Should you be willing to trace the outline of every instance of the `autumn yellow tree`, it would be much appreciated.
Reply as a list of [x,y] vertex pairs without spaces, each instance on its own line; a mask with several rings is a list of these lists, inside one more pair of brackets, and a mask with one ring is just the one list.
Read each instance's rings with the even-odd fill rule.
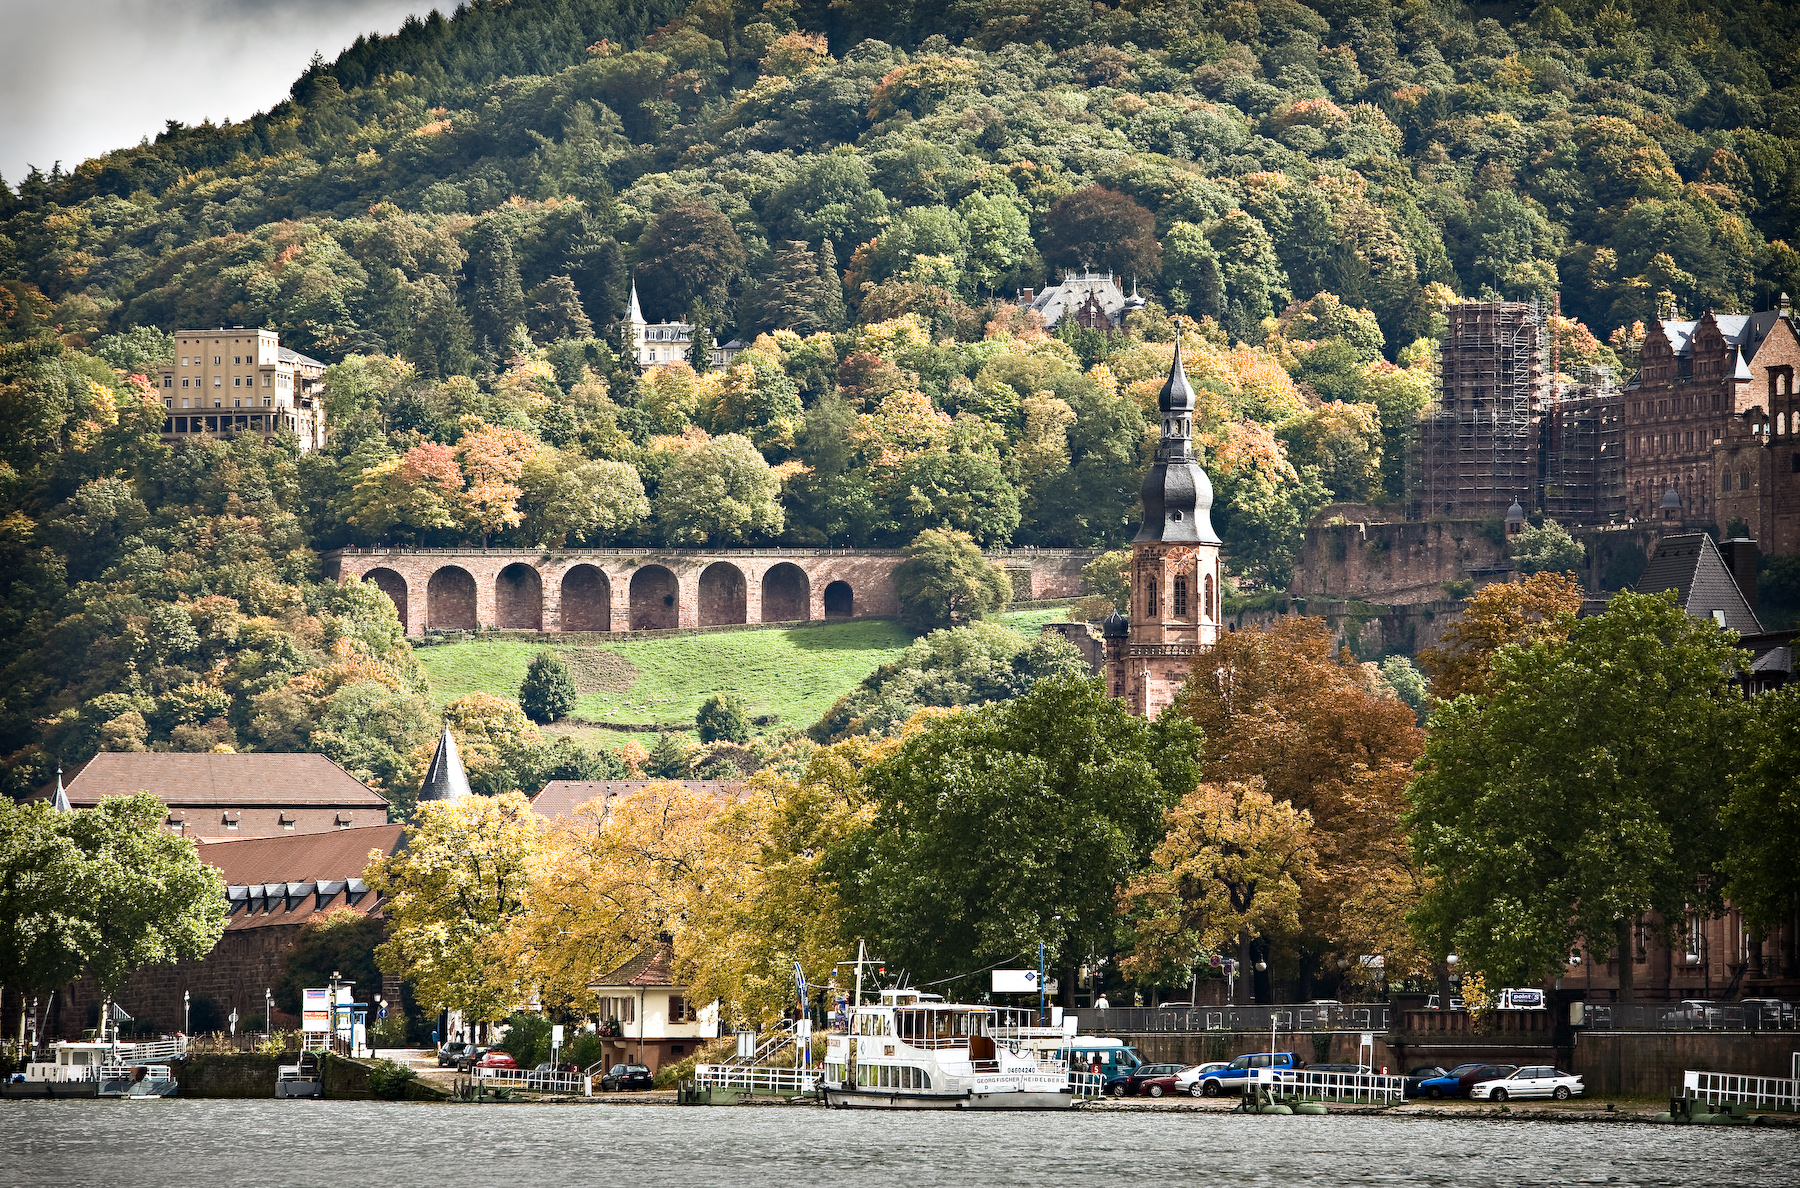
[[1492,660],[1498,649],[1508,645],[1527,647],[1541,640],[1567,638],[1583,599],[1580,583],[1565,573],[1541,572],[1516,583],[1492,583],[1478,591],[1459,619],[1446,630],[1439,646],[1422,650],[1417,661],[1430,678],[1432,695],[1446,701],[1465,693],[1483,693]]
[[1336,646],[1323,620],[1287,615],[1274,628],[1225,634],[1189,679],[1176,703],[1201,728],[1206,738],[1204,777],[1215,784],[1260,779],[1269,797],[1310,815],[1317,864],[1300,882],[1298,969],[1303,998],[1328,958],[1383,954],[1391,975],[1425,965],[1406,925],[1406,912],[1421,890],[1400,821],[1413,763],[1424,743],[1413,713],[1381,682],[1374,667],[1359,664]]
[[697,897],[706,894],[708,823],[720,810],[720,801],[674,782],[654,784],[628,797],[595,799],[552,827],[531,868],[531,885],[512,940],[546,1002],[581,1009],[590,1005],[589,982],[684,928]]
[[374,855],[366,877],[371,887],[383,897],[390,938],[377,949],[377,963],[384,972],[412,981],[418,1002],[429,1011],[455,1009],[477,1022],[497,1020],[530,998],[530,973],[520,963],[509,933],[523,912],[532,861],[540,845],[543,827],[523,794],[511,793],[496,797],[475,796],[459,802],[430,802],[420,806],[402,849],[393,855]]
[[1298,931],[1302,881],[1315,875],[1317,855],[1312,843],[1312,822],[1309,813],[1269,796],[1260,779],[1202,784],[1168,813],[1168,834],[1152,854],[1151,867],[1130,882],[1120,893],[1121,908],[1134,920],[1134,948],[1121,964],[1125,975],[1150,981],[1185,977],[1196,958],[1232,947],[1248,969],[1253,938],[1289,938]]

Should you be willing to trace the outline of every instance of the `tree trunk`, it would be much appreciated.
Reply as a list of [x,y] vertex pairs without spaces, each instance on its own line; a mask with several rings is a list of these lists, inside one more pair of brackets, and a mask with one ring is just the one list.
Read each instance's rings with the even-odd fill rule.
[[1634,920],[1623,918],[1615,922],[1615,936],[1618,964],[1618,1002],[1634,1002],[1636,955],[1635,951]]
[[1255,1004],[1254,980],[1254,965],[1252,955],[1251,937],[1245,929],[1238,935],[1237,954],[1237,983],[1239,991],[1237,998],[1239,1005]]
[[1446,959],[1440,959],[1436,964],[1436,974],[1438,1003],[1439,1009],[1449,1010],[1452,995],[1451,976],[1451,967]]
[[1061,977],[1060,994],[1061,1004],[1065,1010],[1073,1009],[1075,1005],[1075,992],[1078,969],[1070,966],[1064,970]]
[[1305,1002],[1314,998],[1314,981],[1315,971],[1320,959],[1318,955],[1309,953],[1302,953],[1299,960],[1297,995],[1298,1001]]

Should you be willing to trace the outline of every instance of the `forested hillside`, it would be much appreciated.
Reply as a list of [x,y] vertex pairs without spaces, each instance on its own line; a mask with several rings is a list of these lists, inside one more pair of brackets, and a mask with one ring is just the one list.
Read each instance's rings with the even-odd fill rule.
[[[0,411],[4,421],[0,747],[24,781],[101,744],[367,746],[377,701],[417,697],[420,679],[383,603],[318,586],[317,552],[352,543],[904,543],[926,528],[960,529],[984,544],[1113,545],[1127,539],[1179,313],[1202,406],[1197,423],[1231,570],[1241,584],[1285,583],[1304,519],[1328,500],[1393,501],[1403,492],[1402,440],[1431,393],[1432,342],[1456,296],[1561,299],[1563,369],[1598,363],[1626,372],[1654,308],[1744,310],[1799,290],[1800,8],[1668,0],[1494,4],[1334,0],[908,3],[903,0],[517,0],[469,5],[313,63],[284,103],[239,124],[169,127],[156,141],[0,188]],[[160,444],[155,393],[133,377],[169,353],[171,329],[258,324],[329,364],[330,448],[304,457],[281,443]],[[1011,298],[1083,264],[1114,271],[1152,298],[1117,337],[1066,328],[1048,336]],[[645,312],[754,344],[725,371],[623,364],[617,328],[634,274]],[[358,770],[396,772],[413,741],[402,731]]]

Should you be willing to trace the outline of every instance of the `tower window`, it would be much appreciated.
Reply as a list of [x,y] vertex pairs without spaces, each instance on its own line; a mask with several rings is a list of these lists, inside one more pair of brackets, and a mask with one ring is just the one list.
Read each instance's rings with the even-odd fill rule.
[[1206,621],[1211,621],[1213,617],[1214,582],[1213,575],[1209,574],[1204,579],[1203,616]]
[[1158,595],[1156,579],[1152,577],[1146,582],[1145,607],[1145,613],[1147,617],[1152,618],[1160,617],[1159,613],[1160,605]]
[[1174,579],[1173,586],[1173,613],[1175,617],[1183,618],[1187,616],[1188,584],[1185,576],[1179,576]]

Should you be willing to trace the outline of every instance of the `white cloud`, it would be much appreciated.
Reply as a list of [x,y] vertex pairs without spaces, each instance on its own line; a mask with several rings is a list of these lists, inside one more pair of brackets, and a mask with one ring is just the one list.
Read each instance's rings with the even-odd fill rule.
[[156,136],[170,119],[193,125],[204,120],[243,119],[282,100],[316,50],[330,61],[361,33],[394,32],[408,13],[431,11],[431,0],[0,0],[0,172],[14,187],[33,164],[48,172],[57,159],[67,171],[85,159]]

